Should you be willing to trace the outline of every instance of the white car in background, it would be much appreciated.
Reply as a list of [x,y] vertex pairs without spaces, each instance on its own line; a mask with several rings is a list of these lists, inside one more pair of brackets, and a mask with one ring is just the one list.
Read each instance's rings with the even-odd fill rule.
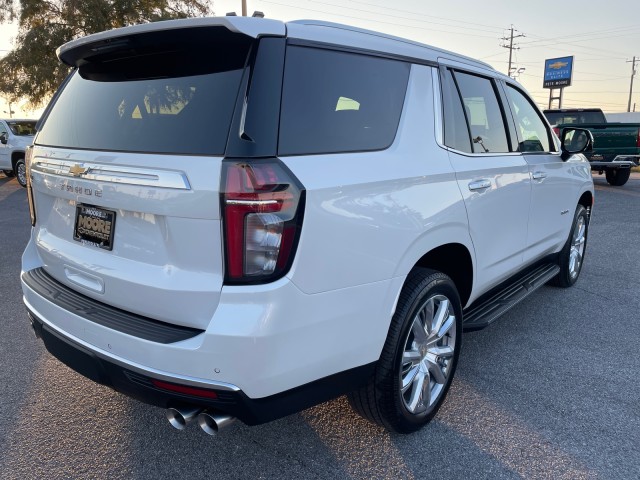
[[19,183],[26,188],[26,182],[25,153],[27,147],[32,144],[35,133],[36,120],[20,119],[0,119],[0,169],[4,172],[6,176],[16,176]]
[[569,139],[581,129],[565,129],[561,145],[533,101],[517,82],[479,61],[403,39],[341,25],[311,21],[287,22],[239,16],[152,23],[108,31],[70,42],[58,50],[59,59],[74,69],[47,110],[27,161],[32,234],[23,256],[21,284],[33,329],[53,355],[87,377],[134,398],[166,409],[170,423],[180,429],[195,419],[210,434],[237,418],[248,424],[264,423],[347,393],[352,406],[365,417],[393,431],[406,433],[417,430],[437,414],[454,375],[464,330],[482,329],[547,281],[566,288],[576,282],[582,267],[594,190],[588,163],[580,153],[591,146],[588,133],[579,145]]

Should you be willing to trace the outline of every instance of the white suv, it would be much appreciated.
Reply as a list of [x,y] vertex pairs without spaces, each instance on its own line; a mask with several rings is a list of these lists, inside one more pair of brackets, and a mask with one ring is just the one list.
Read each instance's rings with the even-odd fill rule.
[[70,42],[58,50],[59,59],[75,68],[49,106],[27,160],[33,232],[23,257],[22,287],[31,322],[51,353],[78,372],[127,395],[167,409],[167,417],[178,429],[195,419],[210,434],[237,418],[250,425],[266,422],[346,393],[355,410],[395,432],[413,432],[431,419],[442,404],[455,372],[463,330],[481,329],[548,280],[566,288],[576,281],[583,263],[593,191],[589,165],[581,153],[592,143],[587,131],[566,129],[561,143],[521,86],[484,63],[406,40],[335,24],[229,17],[161,22],[108,31]]
[[21,186],[26,187],[26,170],[24,158],[27,147],[31,145],[33,141],[35,132],[36,120],[14,119],[0,119],[0,169],[6,176],[11,177],[16,176],[18,181]]

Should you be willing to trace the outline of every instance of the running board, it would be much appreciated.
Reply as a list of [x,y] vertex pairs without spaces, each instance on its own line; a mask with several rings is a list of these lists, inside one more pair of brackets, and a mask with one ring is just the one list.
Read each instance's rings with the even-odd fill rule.
[[473,304],[463,312],[463,331],[473,331],[482,329],[486,327],[496,320],[502,315],[558,274],[560,270],[559,266],[553,263],[550,263],[539,266],[525,275],[517,278],[514,282],[507,284],[494,294],[485,299]]

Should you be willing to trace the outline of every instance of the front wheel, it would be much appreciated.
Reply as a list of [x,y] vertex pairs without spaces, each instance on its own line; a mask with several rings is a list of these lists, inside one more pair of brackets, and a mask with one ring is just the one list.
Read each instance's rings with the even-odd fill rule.
[[576,209],[572,226],[568,239],[560,253],[558,261],[560,271],[557,276],[552,279],[551,283],[556,286],[564,288],[572,286],[577,280],[583,265],[588,233],[589,220],[587,211],[584,206],[578,205]]
[[612,186],[622,186],[627,183],[631,172],[630,168],[621,169],[617,168],[615,169],[607,169],[605,172],[607,182]]
[[392,319],[387,339],[373,376],[367,385],[349,394],[349,401],[354,410],[367,419],[397,433],[411,433],[421,428],[433,418],[442,404],[453,379],[461,346],[462,326],[462,312],[459,296],[454,283],[447,275],[429,269],[417,268],[409,276],[400,296],[398,306]]
[[4,173],[6,177],[13,177],[14,175],[14,174],[13,170],[3,170],[3,174]]
[[23,158],[19,158],[16,163],[15,166],[16,177],[19,184],[23,187],[27,187],[27,181],[26,166]]

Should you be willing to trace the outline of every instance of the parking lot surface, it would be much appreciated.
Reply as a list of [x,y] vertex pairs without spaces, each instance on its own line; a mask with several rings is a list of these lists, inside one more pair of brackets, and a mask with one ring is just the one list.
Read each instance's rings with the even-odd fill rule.
[[596,197],[585,264],[579,281],[571,290],[543,287],[487,329],[465,335],[458,370],[447,400],[434,421],[418,433],[405,436],[390,434],[353,414],[344,397],[260,427],[232,426],[213,439],[194,425],[181,432],[170,427],[161,409],[143,405],[85,379],[51,357],[29,329],[19,284],[20,258],[30,231],[26,191],[0,173],[0,326],[0,479],[45,479],[276,478],[280,479],[441,478],[588,478],[637,479],[640,475],[640,313],[640,174],[635,173],[624,187],[609,187],[603,176],[595,175]]

